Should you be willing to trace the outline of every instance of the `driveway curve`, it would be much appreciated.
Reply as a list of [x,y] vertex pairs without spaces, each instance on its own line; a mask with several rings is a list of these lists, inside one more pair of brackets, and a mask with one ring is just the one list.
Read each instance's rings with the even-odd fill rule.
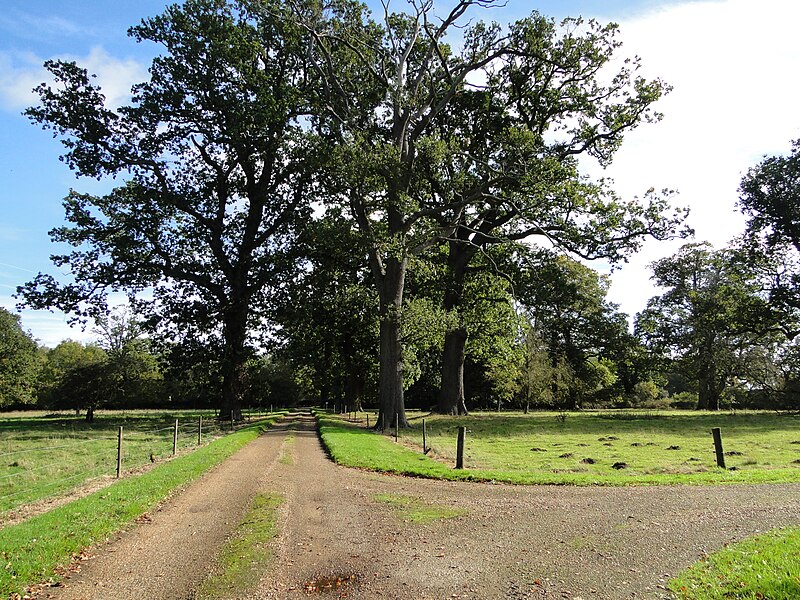
[[[516,486],[418,479],[371,473],[337,466],[327,458],[318,440],[313,417],[303,413],[273,429],[171,499],[141,523],[94,550],[92,558],[60,588],[48,589],[46,597],[60,599],[190,599],[202,579],[214,568],[214,556],[246,510],[250,498],[261,491],[283,494],[278,536],[273,545],[274,561],[255,589],[237,597],[255,600],[309,598],[399,599],[492,598],[669,599],[665,581],[700,557],[729,543],[775,527],[800,524],[800,484],[766,485],[627,487]],[[459,516],[420,524],[404,518],[396,508],[380,499],[386,495],[400,496],[418,505],[463,509]]]

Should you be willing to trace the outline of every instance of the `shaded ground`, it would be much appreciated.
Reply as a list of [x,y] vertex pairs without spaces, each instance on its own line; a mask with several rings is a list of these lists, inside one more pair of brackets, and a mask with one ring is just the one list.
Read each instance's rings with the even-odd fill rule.
[[[286,444],[287,425],[273,429],[168,502],[147,520],[101,548],[63,588],[46,590],[56,598],[193,598],[193,590],[214,565],[214,556],[244,512],[252,495],[260,491],[284,494],[274,567],[247,598],[268,599],[323,597],[419,599],[423,598],[669,598],[663,586],[671,575],[724,544],[776,526],[800,523],[800,484],[755,486],[618,488],[530,487],[436,481],[379,475],[335,466],[324,456],[310,416],[300,417],[293,443]],[[467,515],[421,525],[403,521],[394,509],[374,497],[386,493],[414,497],[425,503],[466,508]]]

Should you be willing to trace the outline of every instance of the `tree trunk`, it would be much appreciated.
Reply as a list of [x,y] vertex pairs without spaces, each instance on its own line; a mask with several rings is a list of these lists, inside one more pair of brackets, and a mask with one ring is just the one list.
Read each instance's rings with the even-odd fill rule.
[[383,429],[393,427],[397,418],[401,427],[407,426],[404,405],[403,374],[403,363],[399,314],[394,315],[391,309],[387,314],[382,317],[380,325],[380,381],[379,386],[380,412],[376,427]]
[[242,420],[242,402],[245,385],[245,366],[247,358],[246,345],[247,304],[243,302],[231,309],[225,317],[224,326],[224,349],[222,365],[222,397],[220,407],[220,420],[228,420],[232,418],[236,420]]
[[358,412],[362,411],[363,373],[352,367],[351,363],[346,363],[346,367],[348,371],[345,375],[346,379],[345,383],[344,400],[349,409]]
[[[468,415],[465,403],[464,378],[465,347],[469,331],[460,323],[457,328],[446,331],[442,359],[441,386],[436,411],[442,414],[453,415]],[[476,250],[474,246],[464,244],[458,241],[450,241],[448,251],[447,287],[442,308],[447,312],[458,311],[463,300],[466,269]]]
[[376,428],[383,429],[393,427],[399,418],[399,427],[407,427],[404,400],[403,377],[404,365],[401,334],[401,318],[404,284],[407,265],[405,260],[391,257],[386,260],[386,270],[381,287],[380,304],[380,355],[379,400],[380,410]]
[[467,337],[467,332],[466,328],[461,327],[456,329],[448,331],[445,335],[442,363],[442,377],[437,412],[449,415],[468,415],[465,403],[464,377],[465,348]]
[[712,358],[712,360],[701,360],[698,376],[698,410],[719,410],[720,397],[722,391],[717,383],[717,371]]
[[363,365],[363,361],[359,360],[351,337],[347,336],[339,350],[344,362],[344,375],[343,395],[345,403],[355,411],[358,412],[362,410],[362,400],[366,379],[366,369]]
[[220,407],[220,420],[227,420],[231,419],[231,415],[234,420],[241,420],[242,416],[241,408],[244,384],[244,360],[240,363],[227,365],[223,366],[222,400]]

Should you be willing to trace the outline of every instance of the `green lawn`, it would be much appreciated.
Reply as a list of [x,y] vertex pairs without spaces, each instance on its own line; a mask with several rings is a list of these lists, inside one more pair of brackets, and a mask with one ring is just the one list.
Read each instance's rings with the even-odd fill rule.
[[103,489],[58,508],[31,518],[21,523],[0,529],[0,554],[5,567],[0,570],[0,597],[4,598],[16,593],[22,593],[26,585],[41,582],[53,577],[55,568],[67,566],[73,554],[104,539],[163,500],[172,490],[187,483],[230,456],[261,433],[275,417],[241,429],[232,434],[221,437],[195,451],[163,463],[140,475],[123,479]]
[[[554,413],[480,413],[466,417],[425,416],[430,454],[422,456],[422,414],[409,413],[411,427],[400,431],[399,444],[394,444],[388,430],[384,436],[365,429],[364,422],[351,424],[336,416],[321,415],[322,434],[335,460],[344,464],[384,471],[439,478],[493,480],[522,483],[629,485],[634,484],[797,482],[800,477],[800,417],[766,412],[713,413],[703,412],[589,411],[568,414],[565,419]],[[457,426],[467,426],[464,472],[454,471]],[[716,467],[711,427],[721,427],[728,471]]]
[[683,600],[792,600],[800,598],[800,528],[786,528],[772,531],[726,547],[695,564],[670,582],[669,588]]
[[84,418],[68,414],[48,415],[41,413],[20,413],[0,416],[0,515],[18,506],[65,492],[93,478],[112,478],[116,475],[118,426],[123,426],[123,470],[130,470],[153,461],[158,462],[172,456],[174,421],[179,420],[178,453],[197,447],[198,417],[203,416],[203,444],[228,431],[227,423],[220,427],[210,411],[104,411],[96,413],[95,423],[86,423]]

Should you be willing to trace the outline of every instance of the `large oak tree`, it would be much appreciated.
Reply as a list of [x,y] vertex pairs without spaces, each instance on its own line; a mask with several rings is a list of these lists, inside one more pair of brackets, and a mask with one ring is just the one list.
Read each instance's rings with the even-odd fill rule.
[[754,269],[743,261],[740,254],[730,249],[714,250],[705,243],[684,245],[676,254],[653,263],[653,279],[657,285],[665,289],[663,293],[650,299],[646,309],[636,316],[636,331],[651,350],[676,366],[698,385],[698,409],[717,410],[730,383],[737,377],[746,378],[741,359],[749,351],[780,331],[779,313],[775,311],[763,293],[763,288]]
[[[334,0],[297,13],[315,40],[312,55],[325,86],[326,110],[318,116],[319,131],[338,147],[332,166],[330,191],[349,207],[369,246],[371,268],[380,302],[380,403],[382,418],[404,422],[402,320],[405,279],[411,261],[433,245],[452,240],[453,286],[446,305],[456,307],[463,269],[491,236],[524,237],[535,232],[587,255],[612,256],[660,221],[661,202],[646,206],[620,204],[580,179],[574,157],[586,153],[605,163],[618,146],[624,131],[655,116],[649,107],[665,91],[665,84],[636,76],[637,61],[623,64],[615,74],[607,68],[619,45],[615,27],[569,19],[560,27],[536,14],[506,27],[481,22],[468,24],[466,14],[474,8],[500,5],[497,0],[460,0],[439,18],[431,1],[408,0],[406,13],[392,13],[386,1],[380,21],[372,20],[363,5],[351,0]],[[461,400],[457,383],[444,385],[457,391],[443,402],[445,411],[456,410]],[[455,330],[462,351],[447,351],[461,361],[465,335]]]
[[156,43],[162,51],[150,66],[150,80],[134,86],[130,104],[117,108],[108,106],[101,90],[86,71],[72,62],[47,62],[56,84],[39,86],[40,105],[27,110],[29,117],[61,138],[67,150],[62,159],[79,175],[102,179],[121,177],[124,183],[103,196],[72,191],[65,201],[67,225],[50,232],[54,241],[72,245],[72,252],[52,257],[56,265],[70,270],[74,281],[64,283],[42,274],[19,291],[27,304],[36,307],[56,307],[84,317],[103,315],[109,291],[122,291],[139,298],[137,310],[147,314],[151,327],[179,338],[194,334],[201,342],[218,341],[223,379],[221,415],[239,413],[244,369],[253,335],[265,327],[273,286],[280,285],[287,251],[297,225],[309,214],[307,194],[315,155],[302,119],[308,111],[305,89],[311,84],[306,73],[303,35],[279,0],[231,3],[224,0],[189,0],[129,30],[136,40]]

